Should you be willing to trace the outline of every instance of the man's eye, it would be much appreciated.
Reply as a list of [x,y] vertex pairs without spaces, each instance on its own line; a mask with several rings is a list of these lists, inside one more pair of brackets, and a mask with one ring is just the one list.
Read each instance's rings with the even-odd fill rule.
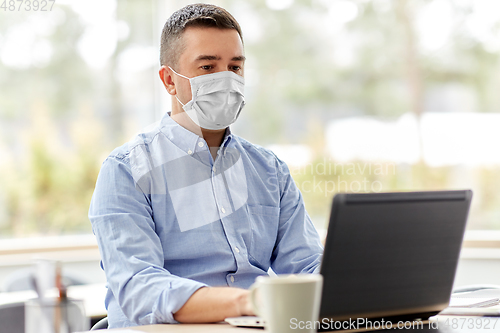
[[210,65],[205,65],[200,67],[204,70],[211,70],[212,68],[212,66]]
[[233,66],[232,65],[231,70],[236,72],[242,69],[241,68],[240,66]]

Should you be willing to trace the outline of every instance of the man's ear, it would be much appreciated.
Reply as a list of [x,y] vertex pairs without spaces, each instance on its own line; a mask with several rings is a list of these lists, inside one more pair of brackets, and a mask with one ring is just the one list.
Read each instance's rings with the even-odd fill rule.
[[176,89],[175,84],[173,80],[173,74],[171,70],[166,66],[163,65],[159,70],[159,74],[160,78],[164,85],[167,91],[170,95],[176,95]]

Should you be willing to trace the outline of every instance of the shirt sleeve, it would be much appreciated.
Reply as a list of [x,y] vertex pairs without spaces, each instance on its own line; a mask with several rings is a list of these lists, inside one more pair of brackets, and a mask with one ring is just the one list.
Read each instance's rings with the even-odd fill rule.
[[271,260],[273,271],[278,274],[295,273],[319,273],[323,249],[319,236],[306,210],[302,196],[299,190],[290,174],[289,170],[285,163],[277,158],[277,172],[280,195],[280,214],[278,232],[276,243]]
[[180,309],[195,291],[207,285],[192,280],[179,277],[172,274],[164,268],[164,257],[161,242],[155,231],[155,224],[149,198],[134,182],[127,157],[109,157],[103,164],[96,185],[89,212],[89,218],[92,224],[93,231],[96,236],[108,285],[122,311],[131,322],[138,324],[175,323],[173,314]]

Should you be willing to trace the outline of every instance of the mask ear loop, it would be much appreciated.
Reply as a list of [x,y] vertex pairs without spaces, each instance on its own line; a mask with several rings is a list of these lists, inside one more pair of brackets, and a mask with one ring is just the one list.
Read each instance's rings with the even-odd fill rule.
[[[172,67],[168,66],[172,71],[172,72],[181,77],[189,80],[191,79],[187,77],[178,73],[174,70],[173,69]],[[186,105],[182,103],[177,96],[177,93],[175,96],[178,102],[184,107]]]
[[178,73],[169,66],[167,67],[169,68],[177,75],[183,78],[190,80],[192,78],[190,78]]
[[182,103],[177,96],[177,93],[175,96],[178,102],[184,107],[186,105]]

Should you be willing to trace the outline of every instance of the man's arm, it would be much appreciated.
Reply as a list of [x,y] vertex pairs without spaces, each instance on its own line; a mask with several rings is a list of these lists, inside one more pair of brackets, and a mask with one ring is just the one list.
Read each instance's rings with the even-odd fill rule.
[[280,216],[278,234],[277,239],[271,260],[272,264],[271,267],[277,274],[292,273],[319,273],[320,266],[323,250],[319,236],[306,210],[302,196],[299,190],[290,174],[289,169],[283,161],[276,159],[277,166],[278,186],[280,194]]
[[130,323],[136,324],[175,323],[174,315],[197,290],[206,286],[206,284],[173,275],[164,268],[164,256],[161,241],[155,231],[155,223],[152,217],[153,213],[147,195],[139,190],[133,178],[127,156],[119,154],[109,158],[104,162],[100,172],[89,212],[89,216],[99,247],[102,263],[107,277],[108,287],[112,292],[115,301]]
[[96,187],[89,214],[98,243],[109,286],[122,311],[130,322],[137,324],[172,323],[177,321],[184,322],[215,322],[223,320],[228,317],[252,314],[248,300],[248,291],[237,288],[222,287],[212,288],[198,282],[173,275],[163,267],[164,259],[161,243],[155,231],[155,226],[147,196],[139,191],[132,177],[130,168],[125,158],[111,157],[103,164]]
[[253,314],[249,300],[249,291],[244,289],[224,287],[204,287],[196,291],[188,300],[174,315],[174,319],[179,322],[188,323],[202,323],[223,321],[226,317],[235,317]]

